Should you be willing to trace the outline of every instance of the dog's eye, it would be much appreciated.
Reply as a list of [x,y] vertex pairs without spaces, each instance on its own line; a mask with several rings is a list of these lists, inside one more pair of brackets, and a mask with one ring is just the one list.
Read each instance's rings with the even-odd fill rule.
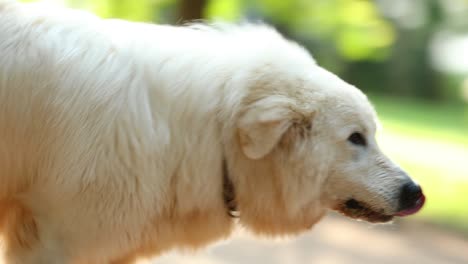
[[348,141],[355,145],[364,146],[366,146],[366,141],[364,137],[361,133],[355,132],[348,137]]

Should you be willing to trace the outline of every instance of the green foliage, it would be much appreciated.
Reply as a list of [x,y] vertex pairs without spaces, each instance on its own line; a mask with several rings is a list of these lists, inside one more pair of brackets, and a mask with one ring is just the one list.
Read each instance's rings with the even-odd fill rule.
[[[118,18],[136,21],[156,21],[158,18],[158,10],[162,7],[169,4],[175,4],[176,0],[62,0],[63,4],[70,7],[88,10],[104,18]],[[19,0],[22,2],[36,2],[39,0]]]
[[205,16],[210,19],[222,20],[227,21],[237,21],[240,19],[241,13],[243,6],[241,2],[237,0],[211,0],[208,4],[205,10]]
[[394,43],[394,32],[392,26],[387,22],[378,16],[375,6],[369,2],[361,1],[346,1],[339,12],[340,28],[336,37],[338,48],[346,58],[353,60],[361,60],[367,58],[380,58],[388,53],[384,52]]
[[78,7],[87,9],[103,17],[115,18],[119,18],[136,21],[151,21],[156,20],[157,16],[155,11],[158,3],[159,5],[162,1],[146,0],[83,0],[77,1],[69,0],[71,5],[75,5]]
[[387,55],[388,51],[395,39],[393,27],[385,20],[380,16],[374,3],[369,1],[355,0],[319,0],[315,1],[295,0],[290,1],[268,0],[259,0],[255,6],[259,8],[267,16],[271,17],[295,31],[299,31],[303,34],[314,35],[320,38],[329,39],[335,46],[341,55],[347,60],[382,59]]

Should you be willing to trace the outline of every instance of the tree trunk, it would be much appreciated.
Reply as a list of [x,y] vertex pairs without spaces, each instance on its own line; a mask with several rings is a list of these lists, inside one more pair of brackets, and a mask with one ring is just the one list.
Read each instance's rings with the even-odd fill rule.
[[178,21],[180,22],[184,22],[194,20],[202,19],[203,17],[203,11],[206,4],[207,0],[180,0],[179,16]]

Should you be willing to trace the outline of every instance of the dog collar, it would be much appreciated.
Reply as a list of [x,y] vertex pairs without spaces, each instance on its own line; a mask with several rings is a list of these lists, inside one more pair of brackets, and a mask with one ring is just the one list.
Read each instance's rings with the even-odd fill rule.
[[223,176],[223,197],[224,203],[226,207],[228,215],[233,218],[238,218],[240,217],[240,213],[237,209],[237,204],[235,194],[235,188],[232,181],[229,176],[229,171],[227,163],[226,158],[223,158],[222,170]]

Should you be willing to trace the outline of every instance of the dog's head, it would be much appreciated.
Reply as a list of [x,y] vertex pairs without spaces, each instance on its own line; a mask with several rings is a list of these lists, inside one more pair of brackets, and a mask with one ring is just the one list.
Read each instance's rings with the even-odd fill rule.
[[373,222],[385,222],[391,220],[393,216],[405,216],[416,212],[423,206],[424,198],[421,189],[405,172],[381,152],[375,139],[378,121],[372,107],[363,93],[317,65],[312,64],[306,69],[269,69],[270,74],[266,74],[256,81],[238,117],[235,139],[237,151],[232,155],[230,165],[236,188],[241,223],[260,233],[277,234],[298,232],[308,228],[318,221],[327,209],[334,209],[350,217]]

